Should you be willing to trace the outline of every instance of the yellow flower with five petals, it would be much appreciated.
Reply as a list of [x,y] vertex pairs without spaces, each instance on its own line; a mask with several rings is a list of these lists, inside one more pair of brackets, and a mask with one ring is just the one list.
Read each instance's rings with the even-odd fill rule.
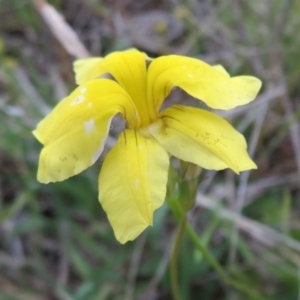
[[199,108],[180,105],[174,105],[160,112],[161,105],[173,87],[178,87],[195,98],[200,99],[212,108],[227,110],[250,102],[255,98],[261,86],[261,81],[255,77],[247,76],[232,77],[220,66],[211,66],[198,59],[175,55],[162,56],[155,59],[149,58],[143,53],[133,49],[121,52],[115,52],[103,58],[89,58],[76,61],[75,66],[76,81],[79,86],[67,97],[62,100],[38,125],[33,134],[44,146],[40,155],[38,173],[38,180],[43,183],[61,181],[79,173],[95,163],[102,152],[112,119],[117,113],[126,120],[126,127],[120,134],[116,143],[104,160],[99,177],[99,199],[113,228],[116,237],[121,244],[134,239],[153,222],[153,212],[162,205],[165,199],[169,160],[170,155],[207,169],[220,170],[230,167],[235,173],[257,167],[248,155],[245,138],[225,120],[213,113]]

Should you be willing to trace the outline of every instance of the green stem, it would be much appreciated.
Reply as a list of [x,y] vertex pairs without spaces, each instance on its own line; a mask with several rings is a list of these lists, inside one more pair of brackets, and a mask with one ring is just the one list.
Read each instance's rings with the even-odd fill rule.
[[181,244],[184,234],[186,226],[186,222],[187,220],[186,215],[182,217],[177,230],[173,248],[170,265],[171,281],[172,292],[173,298],[175,300],[181,300],[178,281],[178,267],[177,269],[178,263],[178,258]]
[[265,298],[259,295],[256,291],[252,289],[243,284],[242,284],[231,278],[229,276],[218,262],[205,246],[203,245],[195,232],[189,224],[187,224],[186,227],[187,232],[192,241],[196,247],[201,253],[206,260],[212,265],[222,279],[229,285],[242,292],[246,295],[247,295],[253,299],[258,300],[266,300]]

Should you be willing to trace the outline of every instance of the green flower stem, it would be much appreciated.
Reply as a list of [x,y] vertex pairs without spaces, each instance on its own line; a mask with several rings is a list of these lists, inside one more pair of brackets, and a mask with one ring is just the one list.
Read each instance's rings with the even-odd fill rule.
[[171,257],[170,267],[171,279],[171,283],[173,299],[176,300],[180,300],[182,299],[180,295],[178,280],[178,258],[181,244],[184,233],[186,228],[186,224],[187,220],[186,215],[184,215],[179,223],[176,234]]
[[[193,229],[187,222],[187,213],[194,205],[198,186],[200,182],[199,180],[200,168],[189,163],[181,162],[181,176],[179,177],[175,169],[171,167],[169,171],[168,194],[174,196],[167,197],[167,201],[171,209],[179,223],[174,243],[170,264],[171,280],[172,294],[174,300],[182,300],[180,293],[178,281],[178,259],[180,247],[185,231],[186,230],[195,247],[199,250],[202,255],[215,270],[223,281],[232,287],[246,295],[253,300],[267,300],[251,287],[239,282],[239,281],[232,278],[222,267],[210,252],[202,243],[198,236]],[[179,183],[179,192],[174,194],[176,183]]]
[[189,224],[186,224],[186,229],[189,236],[192,241],[196,247],[201,253],[206,260],[210,263],[217,272],[224,282],[231,286],[247,295],[253,299],[258,300],[266,300],[266,298],[265,298],[260,295],[254,290],[252,288],[240,283],[237,281],[229,277],[229,276],[218,262],[205,246],[203,245],[195,232]]

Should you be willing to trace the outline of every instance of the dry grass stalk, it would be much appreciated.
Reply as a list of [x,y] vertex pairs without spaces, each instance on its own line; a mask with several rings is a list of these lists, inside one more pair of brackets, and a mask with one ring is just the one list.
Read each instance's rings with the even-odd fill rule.
[[44,20],[47,24],[55,37],[59,40],[65,50],[71,55],[77,58],[84,58],[90,56],[89,52],[81,42],[78,37],[75,31],[69,26],[61,15],[57,11],[54,7],[50,5],[44,0],[34,0],[34,3],[37,9],[40,13]]

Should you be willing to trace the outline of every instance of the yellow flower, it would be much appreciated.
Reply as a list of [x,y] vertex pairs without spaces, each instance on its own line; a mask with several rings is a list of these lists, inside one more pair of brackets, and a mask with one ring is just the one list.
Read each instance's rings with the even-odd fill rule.
[[176,55],[163,56],[153,60],[137,50],[128,50],[123,52],[115,52],[103,58],[91,58],[75,61],[76,82],[79,86],[56,106],[51,113],[40,122],[34,132],[35,137],[44,145],[39,158],[38,180],[43,183],[61,181],[79,173],[93,164],[102,152],[112,119],[116,114],[120,114],[126,121],[126,128],[120,134],[117,142],[105,158],[99,177],[99,200],[107,214],[117,239],[122,243],[135,239],[143,230],[152,224],[154,211],[162,205],[165,197],[169,162],[169,154],[207,169],[219,170],[229,168],[238,173],[245,170],[256,168],[255,163],[249,158],[244,137],[239,133],[225,120],[213,113],[199,108],[175,105],[160,112],[161,105],[174,86],[179,87],[195,98],[200,99],[213,109],[230,109],[250,102],[255,98],[261,86],[261,81],[254,77],[246,76],[231,77],[221,66],[213,67],[200,60]]

